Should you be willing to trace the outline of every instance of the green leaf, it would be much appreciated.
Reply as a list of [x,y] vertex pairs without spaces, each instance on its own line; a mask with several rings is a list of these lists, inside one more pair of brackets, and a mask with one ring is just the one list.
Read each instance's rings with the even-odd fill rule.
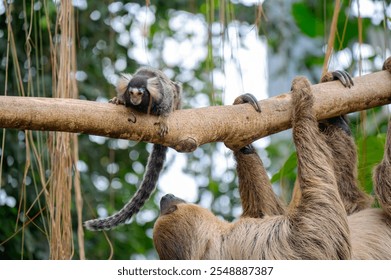
[[318,19],[315,14],[313,10],[311,10],[308,6],[303,3],[294,3],[292,6],[292,13],[296,23],[301,32],[312,38],[323,35],[324,26],[323,22]]
[[383,157],[385,140],[386,134],[380,134],[375,136],[360,137],[356,142],[357,147],[358,151],[358,174],[360,183],[363,188],[368,192],[372,192],[372,172],[374,167],[381,161]]
[[273,183],[280,181],[281,179],[286,177],[290,178],[294,178],[296,176],[297,158],[296,152],[293,152],[290,156],[286,161],[282,167],[277,173],[272,176],[271,181]]

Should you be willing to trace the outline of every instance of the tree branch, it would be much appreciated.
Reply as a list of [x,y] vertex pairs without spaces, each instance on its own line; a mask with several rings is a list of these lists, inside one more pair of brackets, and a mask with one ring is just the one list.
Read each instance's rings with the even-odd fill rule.
[[[154,116],[149,116],[130,111],[128,108],[107,103],[69,99],[23,97],[0,96],[0,127],[33,130],[60,131],[91,134],[117,138],[158,143],[171,147],[180,152],[191,152],[204,143],[221,141],[231,148],[239,148],[259,138],[290,128],[291,104],[290,93],[263,100],[259,102],[262,112],[258,113],[248,104],[229,106],[213,106],[204,108],[180,110],[172,113],[168,119],[169,132],[164,139],[157,135],[158,127],[154,124],[158,119]],[[345,88],[338,82],[331,82],[311,86],[315,96],[314,109],[319,120],[339,115],[371,108],[391,103],[391,74],[385,71],[381,71],[360,77],[354,78],[355,87]]]

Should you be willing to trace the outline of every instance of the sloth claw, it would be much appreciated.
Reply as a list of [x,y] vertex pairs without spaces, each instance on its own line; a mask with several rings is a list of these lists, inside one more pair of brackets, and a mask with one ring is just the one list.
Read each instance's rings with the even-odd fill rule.
[[250,144],[249,144],[245,146],[240,149],[240,152],[243,154],[248,155],[246,154],[251,154],[255,153],[255,151],[254,147]]
[[[251,105],[257,112],[261,112],[261,109],[255,96],[249,93],[247,93],[237,97],[234,102],[233,105],[243,104],[247,103]],[[254,147],[250,144],[241,148],[240,151],[243,154],[251,154],[255,153],[255,151]]]
[[242,95],[241,95],[236,98],[233,104],[234,105],[243,104],[247,103],[251,105],[257,112],[261,112],[261,109],[255,96],[249,93],[247,93]]
[[352,78],[349,73],[345,71],[338,70],[333,72],[332,71],[333,80],[339,80],[342,84],[344,87],[348,87],[350,88],[355,85],[352,79]]
[[[338,80],[345,87],[351,88],[354,84],[354,83],[350,74],[345,71],[338,70],[336,71],[327,73],[322,77],[321,82],[326,82]],[[351,131],[348,124],[348,120],[345,114],[337,117],[330,118],[323,121],[319,121],[320,129],[324,130],[327,125],[327,124],[331,124],[341,128],[343,130],[349,135],[351,135]]]
[[338,71],[328,72],[321,78],[321,83],[332,81],[340,81],[343,86],[346,87],[350,88],[355,85],[354,84],[353,80],[349,73],[345,71],[341,70],[336,70]]

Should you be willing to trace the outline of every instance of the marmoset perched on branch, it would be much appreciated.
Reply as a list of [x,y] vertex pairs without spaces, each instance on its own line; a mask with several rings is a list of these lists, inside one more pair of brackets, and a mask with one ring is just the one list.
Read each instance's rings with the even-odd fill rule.
[[[142,113],[150,114],[158,116],[159,134],[162,138],[168,133],[167,118],[172,111],[180,109],[182,89],[180,84],[170,80],[162,71],[148,67],[142,67],[133,74],[122,74],[117,83],[116,89],[118,96],[110,100],[111,103],[124,105]],[[153,149],[149,157],[145,174],[142,182],[138,190],[131,200],[117,213],[106,218],[90,220],[84,223],[85,227],[90,230],[108,230],[124,223],[139,211],[154,190],[166,157],[167,147],[159,144],[154,144]]]

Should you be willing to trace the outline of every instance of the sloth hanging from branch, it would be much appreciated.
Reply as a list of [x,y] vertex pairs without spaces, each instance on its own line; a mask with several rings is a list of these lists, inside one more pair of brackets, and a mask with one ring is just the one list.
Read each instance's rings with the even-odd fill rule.
[[[163,197],[161,201],[161,214],[154,226],[154,244],[161,259],[351,259],[391,259],[391,120],[388,129],[387,140],[383,160],[376,168],[374,174],[374,188],[382,209],[369,208],[373,199],[358,189],[356,148],[344,115],[317,122],[312,109],[313,99],[309,83],[305,78],[295,78],[292,84],[292,99],[294,108],[292,114],[293,136],[297,151],[298,163],[298,176],[294,198],[288,208],[281,203],[274,193],[261,160],[251,145],[240,149],[234,149],[239,180],[239,188],[243,209],[243,216],[236,223],[228,223],[217,218],[209,211],[170,195]],[[322,81],[327,81],[338,78],[344,86],[352,86],[352,81],[343,73],[334,72],[326,75]],[[238,97],[235,103],[250,102],[259,112],[259,105],[248,97]],[[384,69],[391,73],[391,57],[384,63]]]

